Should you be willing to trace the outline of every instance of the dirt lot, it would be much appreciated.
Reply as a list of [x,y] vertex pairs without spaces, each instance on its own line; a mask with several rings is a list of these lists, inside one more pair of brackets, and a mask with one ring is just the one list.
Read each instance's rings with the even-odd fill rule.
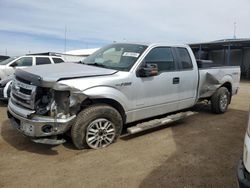
[[233,100],[227,113],[222,115],[215,115],[210,112],[209,108],[203,105],[199,105],[195,108],[200,112],[198,114],[188,118],[183,122],[175,124],[167,127],[130,137],[125,137],[118,140],[119,141],[106,149],[98,150],[87,150],[81,151],[75,150],[71,142],[58,146],[54,147],[32,143],[29,139],[16,132],[13,128],[11,128],[6,116],[6,105],[0,108],[0,187],[169,187],[219,187],[237,187],[236,170],[237,162],[241,156],[243,143],[247,120],[247,113],[250,101],[250,82],[242,82],[240,92]]

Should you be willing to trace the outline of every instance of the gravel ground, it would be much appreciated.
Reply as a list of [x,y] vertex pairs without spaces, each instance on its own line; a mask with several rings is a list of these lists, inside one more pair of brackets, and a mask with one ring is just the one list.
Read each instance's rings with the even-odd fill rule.
[[238,161],[242,154],[243,142],[247,121],[247,113],[250,101],[250,82],[241,82],[241,86],[239,94],[233,98],[232,103],[227,113],[220,115],[212,114],[208,106],[201,104],[197,105],[195,108],[199,113],[180,122],[156,130],[150,131],[133,136],[126,136],[119,139],[118,142],[107,148],[99,150],[87,150],[79,151],[75,149],[70,141],[63,145],[54,147],[32,143],[29,139],[23,136],[11,127],[6,115],[6,105],[2,104],[0,110],[0,187],[127,187],[166,187],[170,188],[181,187],[200,187],[220,187],[232,188],[237,187],[236,168]]

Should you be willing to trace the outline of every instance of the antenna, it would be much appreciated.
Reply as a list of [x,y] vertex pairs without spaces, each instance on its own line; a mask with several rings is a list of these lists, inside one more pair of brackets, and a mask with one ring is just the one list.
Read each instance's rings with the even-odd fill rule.
[[66,39],[67,35],[66,37],[67,29],[66,24],[65,26],[65,34],[64,38],[65,36],[64,41],[64,52],[66,52],[66,48],[67,42],[66,44]]
[[234,22],[234,34],[233,38],[236,39],[236,32],[237,24],[238,23]]

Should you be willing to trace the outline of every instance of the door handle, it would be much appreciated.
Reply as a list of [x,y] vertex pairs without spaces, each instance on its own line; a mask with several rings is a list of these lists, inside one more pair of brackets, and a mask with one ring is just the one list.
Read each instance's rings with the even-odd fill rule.
[[180,78],[178,77],[174,77],[173,80],[173,84],[179,84],[180,82]]

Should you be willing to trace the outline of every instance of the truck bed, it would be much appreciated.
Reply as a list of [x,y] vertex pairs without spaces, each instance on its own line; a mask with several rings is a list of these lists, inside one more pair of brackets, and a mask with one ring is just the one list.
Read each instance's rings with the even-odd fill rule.
[[238,66],[215,66],[217,67],[202,68],[198,68],[199,76],[198,95],[198,99],[202,99],[211,97],[215,91],[219,87],[226,82],[230,82],[232,85],[232,95],[236,94],[239,87],[240,75],[240,67]]

